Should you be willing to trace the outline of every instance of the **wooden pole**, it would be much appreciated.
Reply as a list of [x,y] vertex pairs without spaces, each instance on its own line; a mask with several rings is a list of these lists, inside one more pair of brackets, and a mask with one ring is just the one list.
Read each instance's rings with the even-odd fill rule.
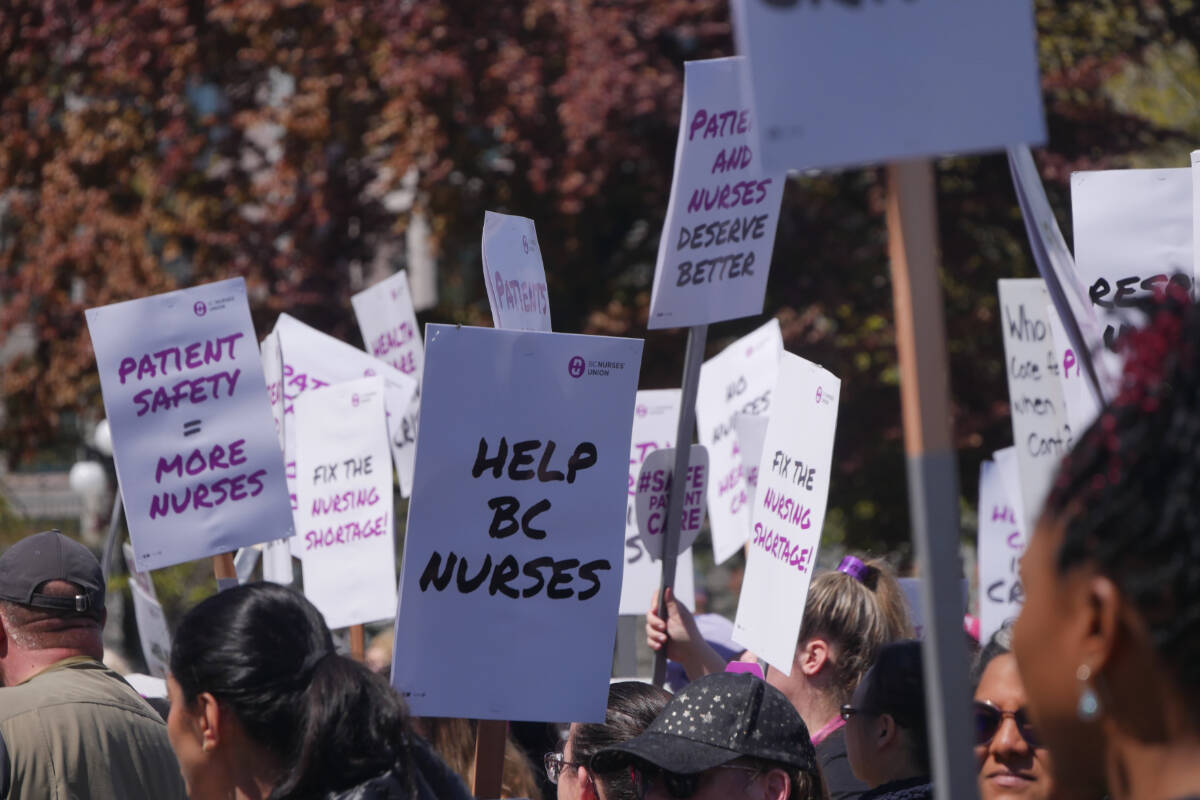
[[360,663],[364,661],[365,655],[365,636],[364,627],[361,623],[349,627],[350,650],[352,658]]
[[[671,488],[668,494],[668,504],[664,535],[662,575],[658,599],[658,617],[667,619],[665,589],[674,587],[683,504],[685,493],[680,487],[686,486],[688,464],[692,437],[695,426],[695,405],[700,371],[706,346],[707,324],[689,328],[685,354],[680,407],[675,444],[675,458]],[[667,646],[656,652],[653,679],[654,686],[661,687],[666,680]]]
[[952,441],[948,364],[941,288],[938,275],[936,203],[933,167],[928,160],[893,163],[887,167],[887,220],[893,289],[913,545],[923,573],[920,600],[926,625],[923,646],[929,740],[935,797],[942,800],[978,797],[975,764],[972,756],[965,637],[962,624],[961,569],[959,553],[959,518],[956,455]]
[[233,557],[233,553],[222,553],[212,557],[213,569],[219,592],[238,585],[238,579]]
[[477,722],[474,773],[472,793],[479,800],[495,800],[500,799],[507,732],[507,722],[502,720],[480,720]]

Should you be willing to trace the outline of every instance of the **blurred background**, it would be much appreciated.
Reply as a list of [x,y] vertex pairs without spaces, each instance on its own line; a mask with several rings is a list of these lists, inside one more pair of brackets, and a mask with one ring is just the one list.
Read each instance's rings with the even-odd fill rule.
[[[478,255],[485,209],[532,217],[538,226],[556,331],[646,337],[641,388],[677,387],[682,366],[684,331],[646,333],[650,286],[672,175],[685,61],[735,54],[724,0],[536,0],[486,3],[427,0],[5,0],[0,16],[0,547],[34,530],[57,526],[95,546],[107,528],[116,476],[96,426],[104,414],[83,309],[222,278],[245,276],[260,338],[281,311],[361,347],[349,295],[402,268],[407,270],[424,321],[491,324]],[[771,315],[780,318],[787,349],[826,366],[844,381],[823,552],[864,549],[909,568],[909,523],[880,168],[793,177],[785,190],[764,315],[715,325],[709,332],[709,356]],[[1050,139],[1037,161],[1069,241],[1068,177],[1074,169],[1186,165],[1200,138],[1200,10],[1192,0],[1036,0],[1040,63]],[[995,280],[1035,275],[1003,155],[937,161],[940,232],[965,547],[973,543],[979,462],[1011,440]],[[155,573],[168,617],[214,588],[206,562]],[[711,610],[726,610],[736,597],[740,562],[713,571],[702,540],[697,552]]]

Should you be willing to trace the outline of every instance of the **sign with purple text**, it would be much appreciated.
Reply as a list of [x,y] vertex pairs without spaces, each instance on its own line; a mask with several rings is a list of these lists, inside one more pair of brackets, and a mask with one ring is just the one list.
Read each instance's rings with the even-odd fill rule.
[[1086,430],[1099,413],[1100,406],[1095,393],[1083,370],[1083,366],[1070,340],[1056,308],[1050,303],[1046,311],[1046,317],[1050,325],[1051,333],[1065,408],[1067,423],[1076,439]]
[[648,325],[652,329],[699,325],[761,313],[786,174],[779,170],[770,173],[762,168],[753,115],[742,93],[745,61],[739,57],[685,62],[684,96],[676,153],[674,178],[657,259]]
[[708,449],[711,475],[707,490],[708,508],[715,561],[720,564],[738,551],[745,543],[750,533],[750,513],[747,474],[757,466],[745,462],[735,432],[737,415],[766,415],[770,412],[780,356],[784,349],[778,320],[772,319],[764,325],[731,344],[701,367],[696,405],[698,440]]
[[412,445],[418,430],[420,398],[420,382],[423,368],[424,350],[405,271],[401,271],[367,289],[352,296],[351,300],[364,342],[369,353],[412,378],[417,384],[412,400],[399,425],[401,434],[399,444],[393,450],[402,496],[410,496],[415,449]]
[[486,211],[482,239],[482,258],[485,282],[492,314],[494,328],[551,332],[551,325],[548,290],[540,249],[533,220],[523,217]]
[[733,419],[734,432],[745,470],[747,504],[752,507],[756,498],[758,469],[769,420],[768,415],[758,415],[737,413]]
[[339,383],[322,391],[302,394],[295,401],[297,486],[296,540],[303,557],[304,594],[322,612],[329,628],[340,628],[393,617],[396,605],[396,583],[391,459],[388,452],[383,377],[373,376]]
[[122,549],[130,578],[129,585],[134,607],[135,621],[143,655],[149,674],[165,679],[169,670],[171,640],[164,613],[150,574],[137,569],[135,557],[131,545],[124,543]]
[[[620,615],[644,615],[651,604],[651,598],[660,585],[662,565],[650,556],[639,532],[635,505],[637,481],[646,459],[659,449],[672,447],[677,430],[680,399],[680,389],[644,390],[637,392],[633,420],[627,492],[628,496],[625,532],[625,560],[621,586]],[[694,608],[694,570],[690,547],[678,556],[674,595],[689,608]]]
[[1023,601],[1023,590],[1019,575],[1018,562],[1025,549],[1025,538],[1022,534],[1016,506],[1010,502],[1000,462],[987,460],[981,463],[978,509],[978,580],[980,627],[980,642],[984,643],[1007,621],[1013,619],[1019,614]]
[[[1075,172],[1071,176],[1071,196],[1076,268],[1087,289],[1094,313],[1103,327],[1103,342],[1108,352],[1115,352],[1115,340],[1123,330],[1143,324],[1144,318],[1139,306],[1170,281],[1190,290],[1193,282],[1192,170],[1188,168],[1166,169],[1131,169]],[[1116,375],[1121,371],[1114,364],[1112,370]]]
[[749,58],[747,99],[759,114],[764,161],[769,169],[814,169],[1002,149],[1013,143],[1044,143],[1046,136],[1039,82],[1032,0],[841,0],[735,0],[731,7],[738,51]]
[[[600,721],[604,719],[620,595],[627,466],[642,340],[427,324],[421,436],[405,541],[392,678],[414,715],[545,721]],[[572,680],[547,680],[546,655],[555,652],[554,669]]]
[[[653,559],[660,560],[664,557],[667,513],[674,468],[675,448],[666,448],[651,453],[643,464],[638,478],[635,502],[637,522],[643,544]],[[708,477],[708,453],[702,445],[692,445],[689,452],[677,554],[689,549],[700,532],[704,518],[704,491]]]
[[[407,451],[415,446],[416,431],[407,418],[417,387],[416,380],[382,361],[346,343],[312,328],[285,314],[281,314],[276,325],[283,361],[284,430],[285,436],[284,453],[294,509],[298,509],[294,485],[296,425],[294,415],[294,402],[302,394],[350,380],[377,375],[384,377],[384,401],[387,414],[388,436],[402,491],[407,483],[411,487],[411,467],[413,460]],[[299,542],[293,539],[291,552],[299,558],[304,554]]]
[[115,462],[138,568],[148,570],[202,558],[291,534],[283,461],[280,457],[261,362],[247,304],[244,280],[238,278],[86,310],[86,318],[95,352],[107,417],[111,426]]
[[826,370],[791,353],[781,355],[775,395],[777,405],[790,413],[771,414],[759,467],[757,499],[753,508],[753,527],[746,569],[734,625],[733,639],[788,676],[792,667],[806,598],[820,542],[829,491],[833,446],[840,395],[840,380]]
[[[260,354],[275,426],[275,430],[281,452],[283,451],[285,439],[283,427],[284,421],[284,407],[282,365],[282,355],[277,334],[274,330],[260,342]],[[289,537],[266,542],[263,546],[262,559],[263,580],[288,585],[292,583],[294,579],[290,549],[290,530]]]
[[1059,375],[1061,363],[1056,352],[1046,311],[1050,301],[1042,279],[1001,279],[999,283],[999,299],[1012,427],[1021,487],[1021,505],[1026,516],[1020,521],[1025,530],[1032,530],[1061,459],[1072,448],[1076,434],[1068,423]]

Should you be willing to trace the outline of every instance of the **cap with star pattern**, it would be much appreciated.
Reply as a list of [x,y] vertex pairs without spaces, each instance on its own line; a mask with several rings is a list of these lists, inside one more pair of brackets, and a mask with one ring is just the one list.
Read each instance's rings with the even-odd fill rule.
[[749,757],[811,771],[816,771],[815,753],[807,728],[796,710],[782,693],[759,678],[745,673],[718,673],[695,680],[673,698],[645,732],[634,738],[598,752],[591,763],[598,769],[610,769],[632,756],[670,772],[685,774],[702,772],[741,757]]

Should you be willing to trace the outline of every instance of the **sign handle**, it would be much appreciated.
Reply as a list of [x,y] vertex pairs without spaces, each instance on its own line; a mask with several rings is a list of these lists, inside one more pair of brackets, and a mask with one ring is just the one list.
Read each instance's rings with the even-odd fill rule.
[[[686,492],[675,490],[686,485],[690,448],[695,426],[695,406],[701,365],[704,357],[708,325],[689,327],[685,353],[679,417],[675,443],[675,460],[671,488],[668,493],[668,505],[664,537],[662,573],[657,612],[660,618],[667,619],[665,589],[674,588],[683,505]],[[666,645],[656,652],[653,679],[654,686],[662,687],[666,677],[667,649]]]
[[352,658],[360,663],[364,661],[365,655],[365,636],[364,627],[361,623],[349,626],[349,635],[350,651]]
[[114,493],[113,506],[107,534],[104,543],[101,560],[103,578],[106,588],[111,572],[111,566],[117,546],[117,541],[121,518],[123,514],[123,504],[119,482]]
[[502,779],[507,735],[507,722],[503,720],[477,720],[472,794],[480,800],[495,800],[501,796]]
[[213,569],[219,592],[238,585],[238,578],[232,552],[217,554],[212,557]]
[[939,284],[934,170],[929,160],[890,163],[887,168],[887,224],[891,267],[912,535],[915,553],[926,578],[920,584],[920,605],[926,625],[923,647],[928,726],[936,800],[978,797],[969,723],[967,661],[962,623],[959,540],[958,474],[950,427],[951,413],[942,291]]

